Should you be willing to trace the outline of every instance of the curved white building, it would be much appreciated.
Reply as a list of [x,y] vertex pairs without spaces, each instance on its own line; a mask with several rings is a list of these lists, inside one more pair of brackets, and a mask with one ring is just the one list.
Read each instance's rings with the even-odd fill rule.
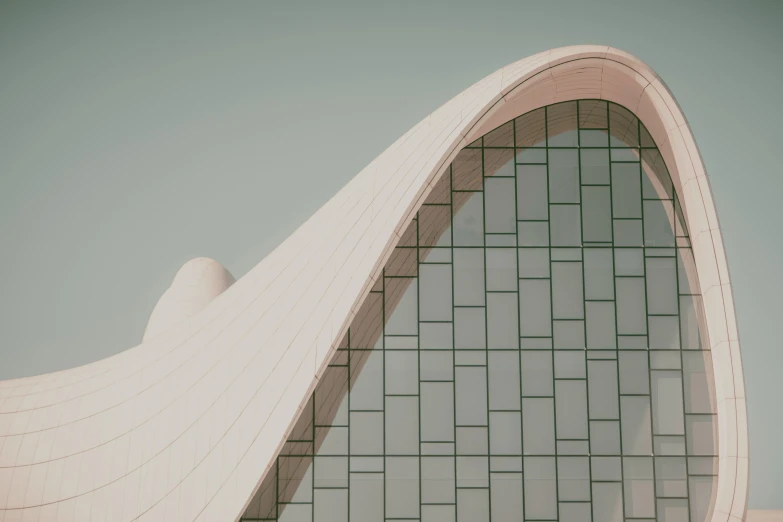
[[161,301],[142,344],[110,358],[62,372],[0,382],[0,521],[331,521],[596,521],[737,522],[745,519],[748,475],[747,421],[741,358],[728,269],[708,179],[688,124],[668,89],[651,69],[625,52],[603,46],[578,46],[547,51],[509,65],[473,85],[432,113],[383,152],[282,244],[236,283],[216,262],[203,282],[188,268],[191,293],[179,291],[180,304]]

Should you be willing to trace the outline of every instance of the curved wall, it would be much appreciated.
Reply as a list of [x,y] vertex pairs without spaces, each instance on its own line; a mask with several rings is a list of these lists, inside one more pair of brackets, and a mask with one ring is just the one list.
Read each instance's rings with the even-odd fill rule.
[[644,122],[662,154],[683,207],[705,310],[704,325],[714,361],[719,433],[719,476],[713,521],[744,519],[747,493],[747,423],[739,345],[728,273],[719,227],[706,174],[689,128],[673,97],[653,71],[626,53],[603,46],[578,46],[544,52],[501,69],[466,90],[419,123],[369,165],[261,263],[185,324],[122,354],[73,370],[0,383],[0,520],[84,520],[222,520],[241,516],[304,408],[308,398],[410,222],[461,148],[495,127],[522,114],[559,101],[592,98],[608,100],[627,107]]

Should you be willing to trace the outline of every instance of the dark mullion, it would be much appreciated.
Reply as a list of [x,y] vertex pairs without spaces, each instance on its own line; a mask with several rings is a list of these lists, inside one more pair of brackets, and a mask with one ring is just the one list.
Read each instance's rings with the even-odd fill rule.
[[[485,378],[485,386],[487,417],[487,451],[486,449],[487,476],[488,519],[491,520],[491,506],[492,502],[491,477],[492,475],[490,463],[491,448],[490,447],[491,433],[490,425],[489,382],[489,352],[485,356],[486,366],[484,370]],[[489,322],[488,317],[487,265],[486,232],[487,225],[486,212],[487,205],[486,190],[482,194],[482,242],[484,247],[483,252],[484,268],[483,272],[484,284],[484,291],[485,345],[485,350],[489,350],[488,329]],[[482,148],[482,187],[486,188],[486,166],[484,150]]]
[[[584,353],[584,379],[574,379],[584,381],[585,389],[585,398],[587,438],[588,456],[587,455],[588,467],[588,474],[590,486],[590,501],[591,519],[594,519],[593,498],[592,485],[594,481],[592,470],[592,449],[591,440],[589,403],[588,368],[587,346],[588,342],[586,305],[588,301],[586,295],[586,280],[584,246],[584,216],[583,207],[580,210],[580,233],[582,257],[582,286],[583,296],[584,338],[585,342]],[[577,162],[580,197],[580,202],[584,201],[582,190],[583,190],[581,166],[581,139],[580,110],[581,101],[577,101]]]
[[549,284],[550,325],[552,338],[551,361],[552,373],[553,381],[552,385],[553,395],[552,401],[554,432],[555,439],[554,443],[555,453],[554,461],[555,479],[556,517],[559,521],[560,516],[559,507],[559,481],[558,460],[557,411],[556,400],[554,397],[555,390],[554,371],[555,366],[554,325],[554,317],[553,302],[554,298],[553,287],[551,276],[553,274],[552,267],[552,240],[550,188],[549,147],[548,118],[548,108],[544,106],[545,136],[547,146],[546,153],[546,175],[547,207],[549,266],[550,275]]
[[[453,451],[452,458],[454,474],[454,510],[456,518],[458,495],[458,489],[457,485],[458,481],[457,468],[457,417],[456,394],[456,365],[453,370],[452,391],[453,423]],[[453,262],[454,260],[454,207],[452,204],[450,216],[450,225],[449,232],[451,236],[450,243],[452,250],[451,256],[452,263],[451,274],[452,322],[451,320],[452,332],[452,360],[456,363],[455,338],[456,336],[454,305],[455,291],[455,279]],[[453,169],[450,169],[450,198],[452,202],[454,201],[453,192]],[[483,147],[483,136],[481,143]],[[483,160],[483,149],[482,151],[482,162]]]
[[619,431],[621,501],[623,520],[626,520],[624,477],[624,469],[622,435],[622,405],[620,392],[619,347],[619,324],[617,306],[617,284],[616,263],[614,257],[615,240],[614,233],[614,225],[615,219],[614,214],[613,183],[611,153],[612,144],[611,141],[611,116],[609,108],[609,103],[606,104],[607,118],[607,130],[609,150],[609,163],[610,197],[610,209],[612,241],[612,256],[613,278],[612,280],[615,306],[615,348],[616,352],[615,356],[617,377],[617,391],[618,419],[617,419]]
[[[650,326],[650,317],[657,314],[649,314],[649,308],[647,286],[647,256],[643,255],[642,264],[645,282],[644,288],[645,300],[646,327],[647,333],[648,392],[650,404],[649,412],[650,420],[650,432],[653,490],[653,513],[657,518],[658,512],[657,500],[658,500],[655,460],[654,433],[655,429],[653,424],[654,420],[653,410],[654,406],[652,392],[652,368],[649,342]],[[643,195],[644,189],[644,178],[645,174],[640,160],[639,165],[640,197],[640,204],[642,216],[642,246],[646,247],[646,241],[644,224],[645,208]],[[640,121],[637,117],[637,134],[639,141],[639,145],[641,145],[641,126]],[[690,508],[688,505],[688,519],[690,519]],[[641,150],[639,150],[639,158],[641,161]],[[683,425],[684,423],[684,408],[683,410]]]

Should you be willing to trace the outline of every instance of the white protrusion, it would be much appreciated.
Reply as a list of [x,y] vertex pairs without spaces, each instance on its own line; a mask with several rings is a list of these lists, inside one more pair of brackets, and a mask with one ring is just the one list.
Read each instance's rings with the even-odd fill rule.
[[146,341],[155,337],[198,313],[208,304],[235,282],[235,278],[218,262],[211,258],[199,257],[191,260],[184,264],[176,274],[170,286],[163,294],[153,310],[145,330],[142,341]]

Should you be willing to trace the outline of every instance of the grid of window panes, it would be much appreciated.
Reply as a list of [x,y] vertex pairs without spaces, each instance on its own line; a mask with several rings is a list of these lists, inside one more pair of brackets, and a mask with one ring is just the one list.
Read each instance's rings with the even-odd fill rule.
[[551,105],[510,121],[462,150],[407,230],[339,348],[277,460],[242,519],[287,522],[378,522],[382,521],[459,522],[519,521],[606,522],[641,521],[704,522],[711,513],[717,477],[717,436],[711,355],[699,332],[703,314],[688,236],[670,177],[655,144],[640,121],[622,107],[595,99]]

